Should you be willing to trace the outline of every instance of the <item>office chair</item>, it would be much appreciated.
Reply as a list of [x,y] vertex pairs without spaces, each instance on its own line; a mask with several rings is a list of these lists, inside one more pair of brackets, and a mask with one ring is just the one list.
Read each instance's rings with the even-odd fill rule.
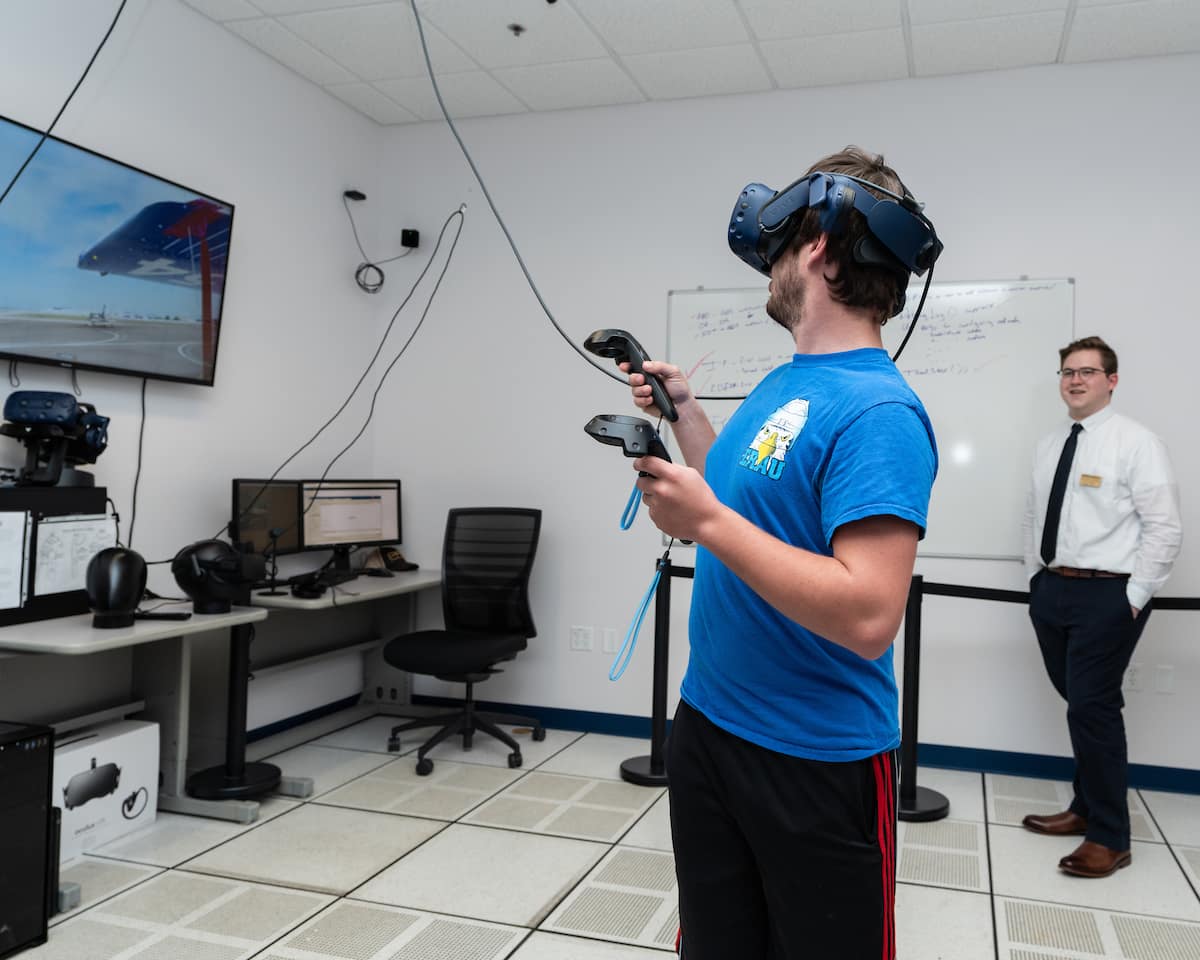
[[500,671],[495,664],[515,657],[536,633],[528,601],[527,588],[540,531],[541,510],[517,508],[462,508],[449,510],[443,547],[442,568],[442,593],[445,628],[402,635],[388,642],[383,651],[385,661],[398,669],[466,685],[465,701],[461,710],[413,720],[393,727],[388,743],[389,752],[399,751],[401,732],[428,726],[441,726],[418,750],[416,772],[424,777],[434,769],[426,754],[449,736],[461,733],[464,751],[470,749],[475,731],[482,731],[509,746],[508,766],[515,769],[523,764],[519,744],[497,724],[533,727],[533,740],[545,740],[543,724],[533,718],[477,711],[473,686]]

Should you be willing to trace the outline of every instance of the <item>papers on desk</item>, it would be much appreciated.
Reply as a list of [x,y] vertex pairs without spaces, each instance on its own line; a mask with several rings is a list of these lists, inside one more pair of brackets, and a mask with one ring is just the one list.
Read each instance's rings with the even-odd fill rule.
[[35,597],[75,590],[84,589],[87,566],[97,552],[116,545],[116,520],[108,515],[51,516],[40,519],[37,524],[37,543],[34,576],[32,592]]
[[0,609],[14,609],[22,607],[25,602],[31,528],[31,519],[28,511],[0,512]]

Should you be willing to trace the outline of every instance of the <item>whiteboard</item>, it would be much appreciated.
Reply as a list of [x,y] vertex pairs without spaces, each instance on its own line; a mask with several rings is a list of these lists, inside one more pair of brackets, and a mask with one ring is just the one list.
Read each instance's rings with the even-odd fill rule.
[[[939,470],[932,496],[926,535],[920,546],[921,555],[1016,559],[1022,554],[1021,527],[1033,447],[1065,414],[1057,390],[1058,349],[1074,340],[1074,285],[1071,279],[933,283],[917,326],[896,365],[926,406],[938,442]],[[790,361],[794,347],[790,335],[765,314],[766,286],[757,288],[676,290],[668,293],[667,355],[687,376],[718,431],[745,395],[773,368]],[[906,310],[883,327],[884,346],[892,355],[906,332],[923,288],[923,282],[909,286]]]

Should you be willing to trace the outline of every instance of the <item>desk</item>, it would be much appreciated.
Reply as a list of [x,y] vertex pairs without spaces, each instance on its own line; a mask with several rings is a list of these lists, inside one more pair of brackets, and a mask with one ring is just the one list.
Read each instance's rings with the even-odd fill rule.
[[[440,571],[421,570],[397,573],[391,578],[360,577],[314,600],[252,594],[253,607],[236,607],[227,614],[195,615],[187,621],[139,621],[125,629],[94,629],[91,613],[0,627],[0,651],[23,654],[84,655],[136,646],[133,667],[134,687],[145,702],[144,717],[160,724],[160,766],[163,778],[159,796],[159,809],[248,823],[257,819],[259,802],[225,793],[235,799],[207,799],[189,795],[187,770],[192,654],[195,635],[221,630],[230,630],[229,704],[226,731],[226,767],[209,772],[209,779],[220,790],[219,772],[244,761],[246,685],[250,625],[267,619],[271,607],[280,613],[332,609],[430,589],[441,585]],[[309,796],[313,787],[309,779],[284,777],[277,788],[283,795]],[[204,782],[191,784],[204,792]],[[171,608],[188,611],[189,604]],[[415,620],[410,606],[409,625]]]
[[289,591],[277,596],[266,595],[261,591],[255,591],[251,597],[252,606],[283,610],[320,610],[377,600],[387,597],[416,592],[440,586],[442,580],[440,570],[427,570],[419,569],[415,571],[395,572],[391,578],[362,576],[329,590],[319,598],[305,599],[294,597]]
[[[289,593],[270,597],[257,590],[251,597],[252,604],[270,607],[270,619],[256,642],[255,675],[261,677],[278,668],[285,670],[291,665],[326,657],[338,657],[357,649],[363,656],[363,686],[359,703],[387,710],[407,703],[408,676],[399,674],[382,660],[381,649],[390,638],[417,628],[418,596],[441,587],[440,567],[395,573],[392,577],[358,577],[314,599],[295,598]],[[275,733],[270,739],[271,753],[301,744],[303,730]]]
[[[185,793],[189,726],[191,649],[194,635],[228,629],[235,637],[248,634],[250,624],[267,619],[267,610],[238,606],[225,614],[194,615],[187,621],[138,621],[128,628],[93,629],[91,613],[10,625],[0,629],[0,650],[16,653],[78,656],[135,646],[134,683],[145,702],[144,717],[159,724],[161,784],[158,805],[164,810],[250,822],[257,818],[258,803],[253,801],[217,802],[190,797]],[[181,612],[189,609],[188,605],[179,605]]]

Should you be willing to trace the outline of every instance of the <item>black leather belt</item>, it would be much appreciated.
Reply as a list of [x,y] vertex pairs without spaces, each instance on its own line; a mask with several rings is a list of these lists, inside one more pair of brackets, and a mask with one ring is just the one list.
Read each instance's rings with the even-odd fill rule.
[[1130,575],[1126,573],[1121,573],[1102,570],[1084,569],[1062,566],[1048,567],[1049,572],[1065,577],[1086,579],[1097,578],[1106,578],[1127,579]]

